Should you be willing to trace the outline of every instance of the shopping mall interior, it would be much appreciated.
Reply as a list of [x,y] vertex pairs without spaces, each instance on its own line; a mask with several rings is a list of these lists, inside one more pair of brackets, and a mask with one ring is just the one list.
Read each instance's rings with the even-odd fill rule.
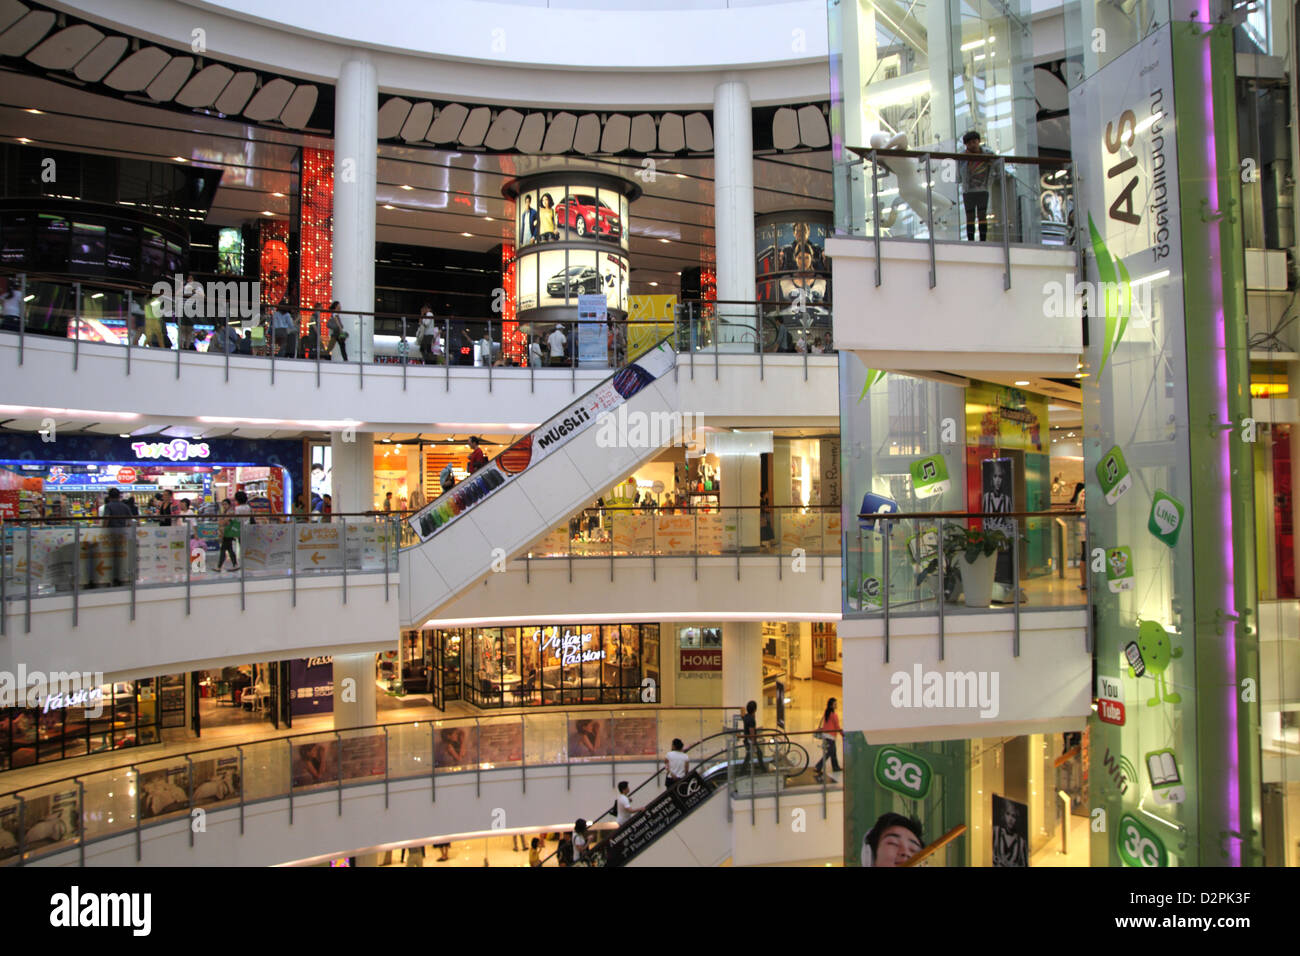
[[397,1],[351,8],[232,0],[0,0],[0,866],[1300,867],[1300,626],[1292,488],[1300,468],[1296,152],[1295,12],[1289,5],[1095,0]]

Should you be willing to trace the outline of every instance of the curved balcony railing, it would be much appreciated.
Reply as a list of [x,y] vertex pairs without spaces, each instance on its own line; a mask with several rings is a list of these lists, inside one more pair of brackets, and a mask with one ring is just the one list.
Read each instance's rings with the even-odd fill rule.
[[[686,366],[694,379],[697,360],[712,360],[716,379],[724,353],[757,353],[762,376],[766,356],[775,353],[802,354],[805,380],[810,355],[832,351],[830,303],[683,301],[672,318],[660,320],[607,319],[509,323],[499,318],[437,316],[426,326],[421,316],[395,313],[293,308],[288,328],[277,328],[274,316],[246,287],[258,284],[237,279],[208,283],[204,295],[192,298],[194,315],[182,316],[189,303],[183,300],[175,315],[163,314],[158,298],[143,286],[94,279],[83,281],[32,272],[0,270],[11,291],[0,295],[0,344],[13,334],[19,366],[31,336],[70,341],[72,368],[76,371],[83,353],[119,354],[127,375],[138,354],[174,353],[177,379],[184,377],[186,360],[222,363],[228,382],[231,369],[262,361],[273,384],[278,369],[313,369],[318,388],[325,370],[352,368],[360,381],[377,365],[400,369],[403,384],[441,382],[446,392],[470,369],[478,370],[491,388],[496,378],[535,381],[568,377],[576,393],[580,370],[620,368],[666,336],[674,337],[677,349],[692,356]],[[332,319],[369,333],[338,337]]]
[[[88,591],[116,590],[130,594],[131,617],[134,621],[136,592],[142,589],[185,587],[187,616],[192,589],[225,581],[238,581],[242,607],[246,582],[261,580],[288,581],[295,606],[297,580],[310,577],[341,576],[342,601],[346,604],[349,575],[384,575],[385,600],[396,586],[397,554],[402,523],[400,514],[337,514],[311,516],[276,514],[240,516],[218,514],[105,518],[0,519],[0,636],[16,625],[30,632],[32,601],[47,597],[71,596],[74,627],[77,621],[80,596]],[[240,535],[231,549],[239,560],[227,561],[222,556],[223,529],[230,520],[241,520]],[[107,521],[122,522],[109,528]]]
[[702,739],[719,726],[728,726],[736,708],[657,708],[651,709],[594,709],[373,725],[343,730],[305,733],[246,744],[208,748],[82,773],[0,794],[0,865],[24,865],[47,855],[78,847],[83,855],[86,845],[134,831],[139,861],[143,830],[193,816],[194,811],[238,810],[241,822],[247,806],[288,798],[291,824],[294,798],[322,791],[343,793],[344,789],[427,778],[435,806],[440,778],[518,768],[524,793],[529,768],[609,765],[612,783],[619,764],[661,762],[674,738]]

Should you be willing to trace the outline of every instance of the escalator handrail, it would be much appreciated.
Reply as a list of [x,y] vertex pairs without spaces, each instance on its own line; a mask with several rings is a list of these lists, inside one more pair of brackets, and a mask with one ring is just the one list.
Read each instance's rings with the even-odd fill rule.
[[[531,439],[549,421],[549,417],[539,425],[504,448],[495,456],[486,462],[478,471],[484,471],[517,446]],[[579,404],[615,377],[618,373],[635,364],[637,360],[633,360],[611,371],[610,375],[603,378],[586,392],[565,404],[572,405]],[[420,515],[433,509],[449,495],[453,493],[459,484],[450,491],[441,494],[416,512],[406,514],[403,523],[408,527]],[[670,332],[649,346],[637,359],[652,352],[660,346],[673,340],[676,336],[676,332]],[[437,533],[454,522],[449,521],[437,529],[427,538],[421,537],[419,541],[402,550],[421,546],[436,537]],[[501,487],[513,480],[518,475],[509,475],[503,469],[499,469],[503,474],[507,474],[506,480]],[[673,349],[674,361],[676,361],[676,351]]]
[[[734,737],[745,732],[740,728],[730,728],[707,736],[687,746],[686,750],[688,754],[702,744],[719,737]],[[757,728],[755,736],[759,738],[784,738],[787,743],[792,743],[786,731],[779,728]],[[629,791],[629,796],[636,794],[642,789],[657,782],[660,774],[664,772],[663,767],[657,767],[653,774]],[[731,748],[724,748],[706,756],[691,761],[697,767],[728,753]],[[589,828],[593,827],[606,817],[614,815],[614,809],[612,805],[599,816],[587,821]],[[540,862],[542,866],[555,857],[558,852],[558,848]],[[793,746],[803,746],[795,742]]]

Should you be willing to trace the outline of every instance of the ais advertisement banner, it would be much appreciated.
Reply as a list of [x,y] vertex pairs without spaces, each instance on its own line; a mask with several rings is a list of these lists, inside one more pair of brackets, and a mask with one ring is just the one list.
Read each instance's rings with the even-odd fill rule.
[[448,493],[441,496],[409,519],[410,527],[421,540],[426,540],[442,527],[476,505],[510,480],[564,445],[596,423],[601,413],[613,410],[672,369],[677,354],[665,343],[619,371],[592,390],[564,407],[561,411],[496,457],[486,466],[468,477]]

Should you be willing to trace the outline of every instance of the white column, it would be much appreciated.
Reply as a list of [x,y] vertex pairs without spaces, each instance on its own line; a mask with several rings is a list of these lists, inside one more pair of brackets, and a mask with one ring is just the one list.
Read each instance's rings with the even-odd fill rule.
[[332,463],[331,482],[332,508],[334,513],[354,514],[374,510],[374,433],[346,433],[353,441],[344,441],[345,433],[333,433],[331,437]]
[[[747,84],[742,80],[729,76],[715,87],[713,123],[715,170],[714,174],[715,244],[717,263],[717,299],[751,303],[756,298],[754,221],[752,114]],[[719,317],[735,320],[736,326],[719,324],[718,339],[720,346],[732,351],[753,351],[755,339],[753,308],[722,304],[718,308]]]
[[[332,244],[333,248],[333,290],[342,310],[370,312],[374,307],[374,280],[377,160],[377,71],[367,54],[357,51],[342,64],[335,92],[335,152]],[[350,359],[369,361],[373,354],[374,316],[345,315],[341,319],[349,333],[348,348]]]
[[762,661],[762,642],[761,624],[756,622],[723,623],[722,631],[723,647],[722,663],[723,669],[723,706],[744,708],[749,700],[757,701],[761,709],[763,704]]
[[335,730],[371,725],[377,722],[376,687],[375,680],[376,656],[373,652],[347,655],[335,655],[333,659],[333,722]]

